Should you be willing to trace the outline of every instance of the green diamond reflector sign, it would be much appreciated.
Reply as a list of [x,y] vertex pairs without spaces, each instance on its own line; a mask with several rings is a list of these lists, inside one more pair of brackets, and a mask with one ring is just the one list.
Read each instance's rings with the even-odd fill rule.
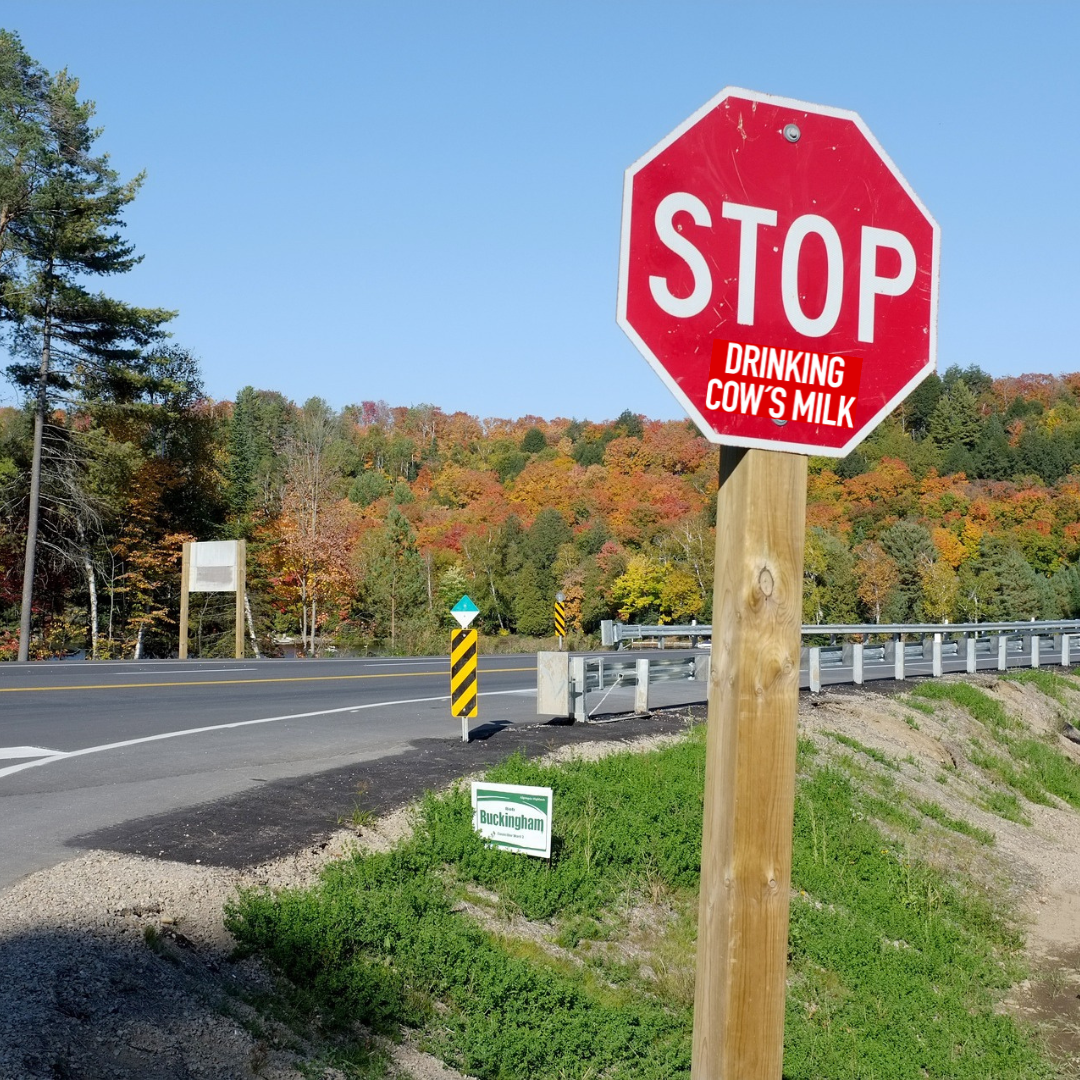
[[451,609],[451,614],[461,627],[463,629],[467,629],[478,613],[478,608],[468,595],[464,595]]

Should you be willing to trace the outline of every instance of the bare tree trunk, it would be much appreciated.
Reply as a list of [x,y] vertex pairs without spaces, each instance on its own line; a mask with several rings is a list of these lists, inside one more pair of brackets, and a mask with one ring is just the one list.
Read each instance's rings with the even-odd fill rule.
[[90,622],[91,660],[98,660],[98,622],[99,614],[95,572],[90,558],[87,554],[84,558],[84,568],[87,580],[90,604]]
[[142,658],[142,652],[145,626],[145,622],[141,622],[138,629],[133,658],[134,660],[138,660]]
[[109,580],[109,606],[108,629],[108,640],[110,644],[110,656],[111,654],[111,644],[113,639],[114,627],[115,599],[115,582],[116,578],[115,561],[115,556],[110,553],[111,561],[112,562]]
[[310,629],[311,633],[310,653],[313,659],[316,655],[316,599],[313,588],[312,592]]
[[261,655],[254,626],[249,594],[245,591],[244,604],[249,634],[255,658],[261,660]]
[[36,561],[42,461],[43,430],[47,408],[47,387],[50,362],[51,336],[49,331],[48,314],[46,319],[36,398],[27,529],[20,615],[20,629],[17,661],[26,663],[29,659],[33,595],[33,583]]
[[306,653],[308,649],[307,601],[307,576],[306,571],[302,574],[301,581],[300,595],[301,603],[301,624],[300,628],[301,636],[301,652]]

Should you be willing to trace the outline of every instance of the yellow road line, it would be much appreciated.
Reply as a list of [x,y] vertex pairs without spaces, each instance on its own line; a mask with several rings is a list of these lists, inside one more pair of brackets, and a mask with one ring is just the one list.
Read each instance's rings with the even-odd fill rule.
[[[426,676],[448,676],[447,669],[436,671],[330,676],[310,676],[278,677],[259,679],[224,679],[195,682],[181,681],[136,683],[16,687],[0,687],[0,693],[107,690],[134,688],[185,687],[324,681],[348,681],[366,679],[390,679]],[[485,674],[536,671],[535,666],[530,667],[500,668],[481,670]]]

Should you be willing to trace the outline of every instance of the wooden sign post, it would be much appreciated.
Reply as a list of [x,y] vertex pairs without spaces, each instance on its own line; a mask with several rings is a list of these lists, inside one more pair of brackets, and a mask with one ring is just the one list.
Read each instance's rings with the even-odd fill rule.
[[726,447],[721,448],[705,796],[698,935],[692,1080],[777,1080],[781,1078],[796,746],[807,462],[805,455]]
[[939,228],[863,122],[849,111],[728,87],[692,115],[625,171],[617,320],[706,437],[721,445],[692,1074],[694,1080],[782,1080],[785,982],[792,840],[807,455],[844,457],[935,368]]
[[179,643],[178,655],[181,660],[188,659],[189,608],[191,592],[235,592],[235,659],[243,659],[245,654],[244,629],[246,582],[246,541],[187,542],[183,544],[181,575]]

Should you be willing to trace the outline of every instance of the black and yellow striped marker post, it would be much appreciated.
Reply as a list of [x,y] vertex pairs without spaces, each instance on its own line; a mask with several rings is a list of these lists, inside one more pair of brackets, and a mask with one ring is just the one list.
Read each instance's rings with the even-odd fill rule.
[[565,595],[561,592],[557,593],[554,608],[554,618],[555,632],[559,639],[559,648],[562,649],[566,638]]
[[451,705],[452,715],[462,717],[462,742],[469,742],[469,720],[478,715],[477,698],[478,693],[477,678],[477,662],[478,658],[477,633],[475,629],[452,630],[451,637]]

